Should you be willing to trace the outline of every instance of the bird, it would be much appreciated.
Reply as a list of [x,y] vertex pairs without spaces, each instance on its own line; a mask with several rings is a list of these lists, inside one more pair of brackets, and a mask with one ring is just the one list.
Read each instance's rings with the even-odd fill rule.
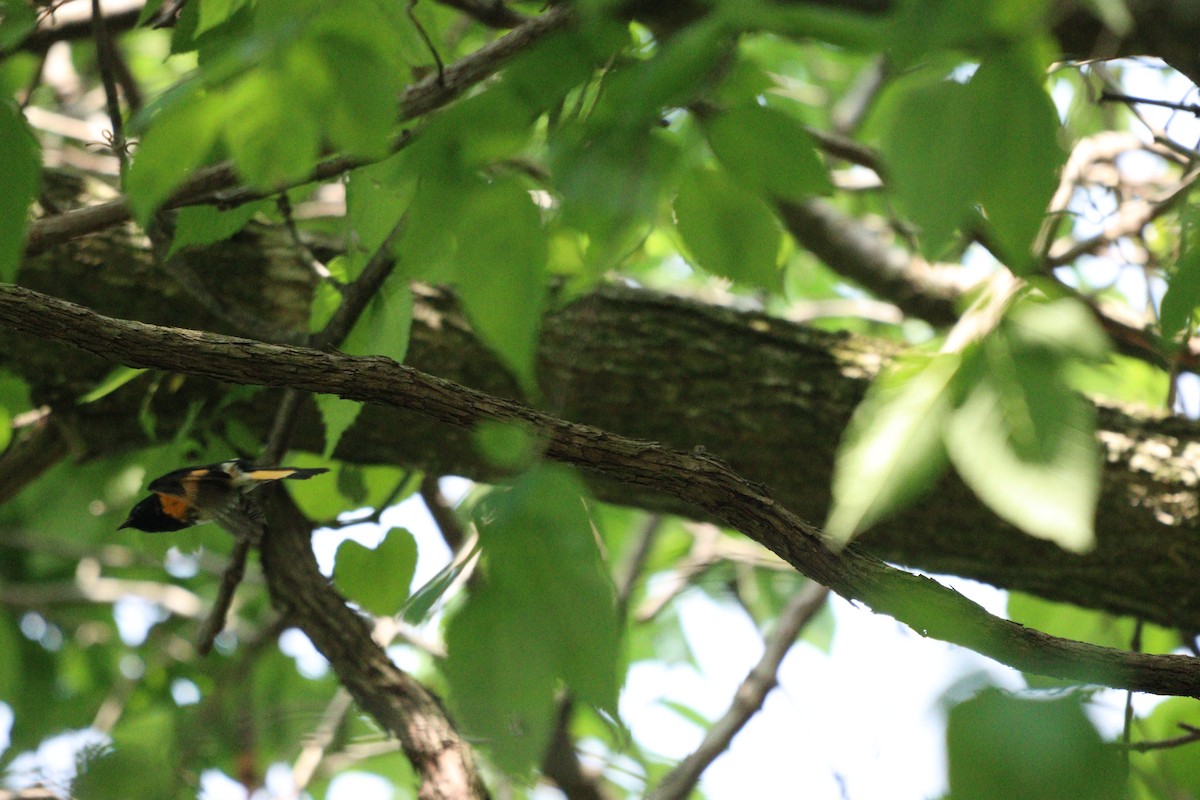
[[242,458],[208,465],[187,467],[170,472],[153,480],[148,487],[153,494],[137,503],[118,529],[131,528],[147,532],[170,532],[213,521],[240,539],[245,538],[255,542],[260,541],[264,526],[263,512],[250,494],[261,485],[284,479],[307,479],[330,471],[325,468],[259,467]]

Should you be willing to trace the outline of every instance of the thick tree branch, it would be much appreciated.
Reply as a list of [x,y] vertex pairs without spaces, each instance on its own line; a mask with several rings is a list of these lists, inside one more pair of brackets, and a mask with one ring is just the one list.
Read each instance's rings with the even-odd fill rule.
[[[1200,696],[1200,672],[1193,657],[1136,654],[1060,639],[993,616],[976,604],[931,579],[893,568],[852,546],[837,554],[826,546],[819,531],[773,500],[762,487],[737,476],[724,462],[698,449],[690,454],[561,419],[377,357],[356,357],[108,318],[80,306],[16,286],[0,285],[0,323],[20,331],[69,344],[125,365],[177,371],[233,383],[291,387],[409,410],[455,427],[469,429],[486,419],[523,425],[544,439],[546,456],[637,487],[667,493],[719,519],[775,552],[811,579],[844,596],[902,621],[924,635],[959,644],[1021,670],[1077,681],[1158,694]],[[295,585],[273,587],[273,598],[291,600]],[[298,535],[271,537],[271,541],[299,539]],[[331,591],[314,573],[311,582]],[[264,548],[264,560],[281,561]],[[305,539],[301,549],[312,557]],[[320,629],[316,635],[338,636]]]

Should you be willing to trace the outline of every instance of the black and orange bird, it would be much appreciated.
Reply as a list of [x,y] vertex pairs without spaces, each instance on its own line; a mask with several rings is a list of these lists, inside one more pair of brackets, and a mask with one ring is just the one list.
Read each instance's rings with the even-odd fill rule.
[[250,495],[258,486],[284,479],[307,479],[329,471],[324,468],[258,467],[245,460],[238,459],[204,466],[188,467],[170,472],[152,481],[148,488],[153,494],[136,504],[120,528],[133,528],[148,532],[170,532],[213,521],[239,538],[260,539],[263,526],[263,513]]

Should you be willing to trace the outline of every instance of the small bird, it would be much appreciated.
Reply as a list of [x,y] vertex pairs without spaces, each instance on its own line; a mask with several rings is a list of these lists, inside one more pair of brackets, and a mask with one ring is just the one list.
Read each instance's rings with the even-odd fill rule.
[[148,487],[153,494],[136,504],[120,528],[133,528],[148,532],[162,532],[175,531],[213,520],[239,538],[247,538],[255,542],[261,538],[264,520],[262,511],[249,495],[253,490],[264,484],[283,479],[306,479],[329,471],[325,468],[257,467],[246,460],[238,459],[204,466],[188,467],[168,473],[152,481]]

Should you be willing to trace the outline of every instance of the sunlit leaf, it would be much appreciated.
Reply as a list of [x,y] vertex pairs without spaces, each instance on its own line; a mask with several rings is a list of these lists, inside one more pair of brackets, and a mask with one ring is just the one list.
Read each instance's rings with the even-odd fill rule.
[[357,401],[347,400],[333,395],[319,394],[315,396],[315,401],[325,429],[325,446],[323,452],[323,458],[327,459],[331,457],[337,446],[342,436],[356,420],[363,407],[363,403]]
[[136,217],[143,222],[195,168],[204,163],[217,139],[223,110],[223,99],[192,87],[161,110],[150,122],[148,128],[141,137],[137,151],[126,178],[125,189]]
[[145,368],[117,367],[110,372],[97,386],[79,398],[78,403],[82,405],[96,401],[110,394],[145,372]]
[[412,534],[402,528],[391,528],[375,549],[368,548],[351,539],[344,540],[336,552],[333,580],[346,596],[365,610],[382,617],[396,614],[407,598],[416,566],[417,546]]
[[833,504],[824,531],[834,543],[844,544],[887,514],[901,507],[929,489],[944,467],[945,457],[941,440],[943,423],[953,401],[953,381],[959,368],[958,356],[948,354],[929,358],[916,358],[877,378],[868,395],[856,410],[839,449],[833,480]]

